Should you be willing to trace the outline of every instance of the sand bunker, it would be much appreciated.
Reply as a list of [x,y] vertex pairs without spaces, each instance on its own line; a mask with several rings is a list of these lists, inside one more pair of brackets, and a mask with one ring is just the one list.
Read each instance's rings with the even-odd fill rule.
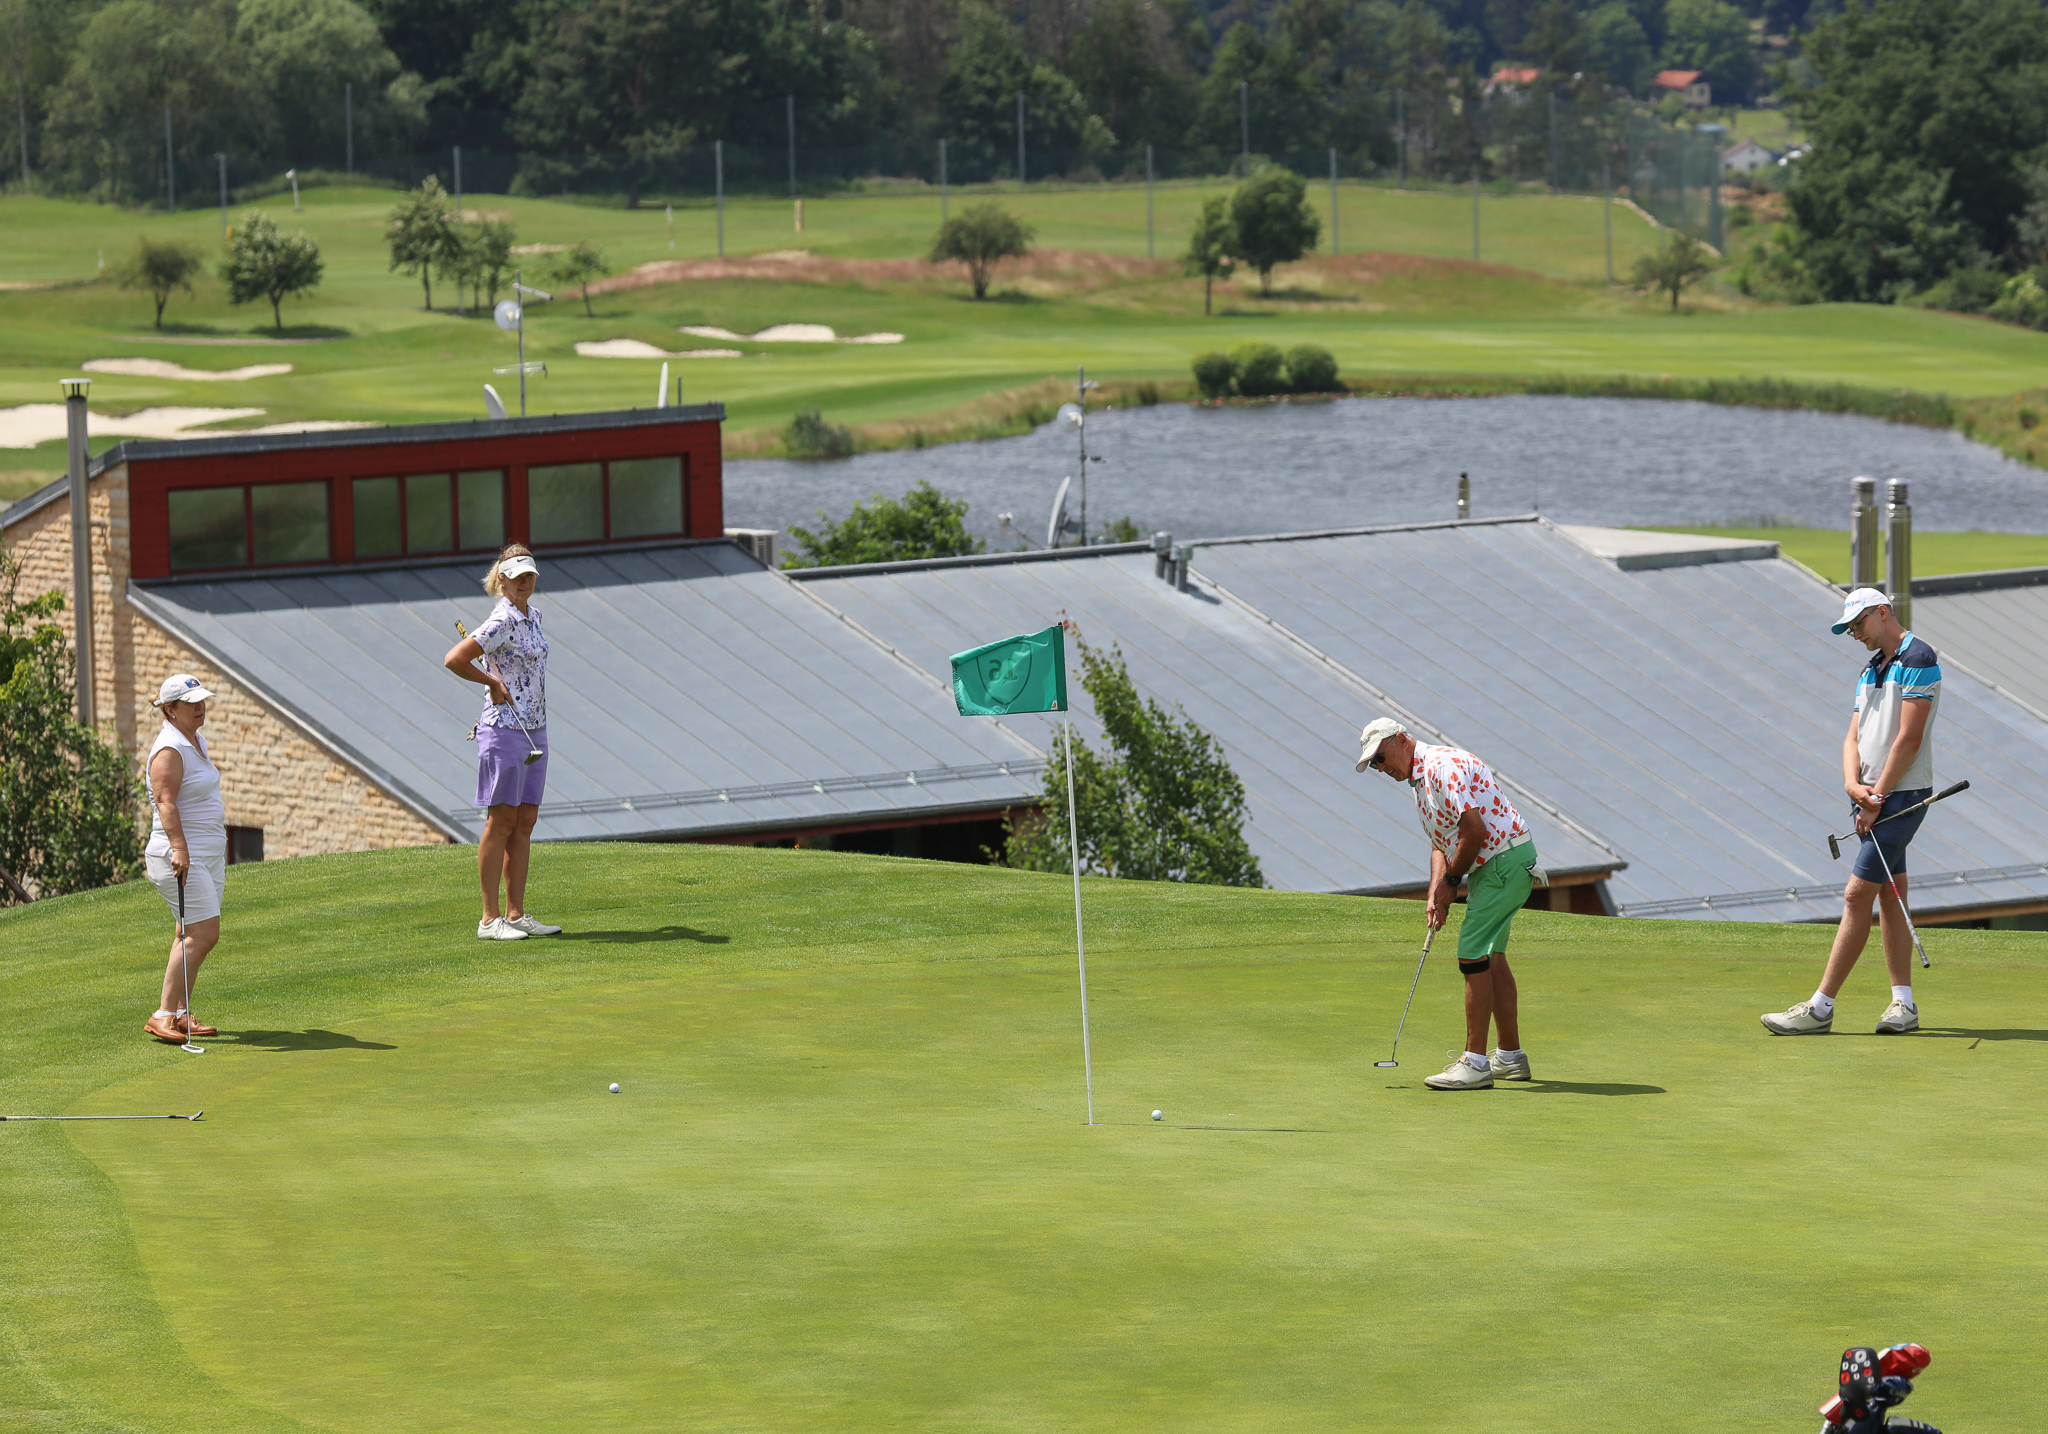
[[904,342],[903,334],[881,332],[841,338],[829,325],[789,323],[770,326],[751,335],[744,335],[721,328],[708,326],[683,326],[680,331],[695,336],[729,341],[814,343],[891,344]]
[[575,344],[576,354],[586,357],[636,359],[711,358],[743,357],[742,351],[729,349],[703,349],[675,352],[664,350],[654,345],[631,339],[611,339],[613,340],[579,342]]
[[173,362],[146,358],[91,359],[80,366],[85,372],[189,381],[242,381],[291,373],[293,365],[287,363],[251,365],[227,370],[211,370],[193,369]]
[[[205,426],[264,415],[264,408],[153,407],[120,417],[94,413],[89,418],[89,431],[96,436],[176,439],[316,432],[375,426],[365,422],[310,420],[228,431],[195,431]],[[0,448],[28,448],[63,439],[67,433],[65,409],[62,404],[30,404],[0,410]]]

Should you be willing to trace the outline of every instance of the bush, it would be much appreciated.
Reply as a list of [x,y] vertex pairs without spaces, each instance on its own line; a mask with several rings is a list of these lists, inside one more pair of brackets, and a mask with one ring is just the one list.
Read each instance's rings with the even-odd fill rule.
[[984,300],[995,266],[1004,259],[1025,257],[1035,236],[1034,227],[1009,214],[999,203],[989,201],[970,206],[946,221],[938,231],[926,260],[934,264],[956,260],[967,267],[975,299]]
[[1231,393],[1237,376],[1236,365],[1228,354],[1213,351],[1197,356],[1192,362],[1193,375],[1203,397],[1214,398],[1228,397]]
[[1331,393],[1339,390],[1337,361],[1329,351],[1318,346],[1303,344],[1290,349],[1285,356],[1291,386],[1296,393]]
[[1985,313],[2000,301],[2009,276],[1988,263],[1977,263],[1954,270],[1949,275],[1906,301],[1910,306],[1964,313]]
[[1286,358],[1279,348],[1269,343],[1249,342],[1235,347],[1230,356],[1235,368],[1239,393],[1249,397],[1271,396],[1287,392]]
[[966,500],[949,499],[927,482],[921,481],[899,501],[873,494],[869,504],[854,503],[848,517],[835,525],[823,511],[818,512],[824,531],[817,533],[792,525],[789,531],[801,546],[801,552],[786,554],[783,567],[794,568],[964,556],[986,551],[984,542],[966,532],[963,519],[969,505]]
[[1984,311],[1991,317],[2028,326],[2035,329],[2048,329],[2048,292],[2039,281],[2037,271],[2029,271],[2013,277],[2005,282],[1997,299]]
[[817,407],[799,411],[784,431],[785,446],[792,455],[807,458],[836,458],[848,456],[854,451],[854,440],[848,428],[827,422]]

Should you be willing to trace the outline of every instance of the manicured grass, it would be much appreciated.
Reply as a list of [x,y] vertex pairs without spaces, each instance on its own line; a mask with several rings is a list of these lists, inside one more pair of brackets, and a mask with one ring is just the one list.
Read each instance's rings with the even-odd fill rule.
[[1873,1039],[1882,973],[1858,971],[1834,1037],[1774,1042],[1754,1017],[1811,989],[1826,930],[1524,915],[1514,947],[1537,1082],[1459,1097],[1420,1089],[1459,1030],[1457,974],[1441,956],[1424,975],[1397,1071],[1375,1071],[1412,972],[1420,913],[1414,904],[1108,882],[1087,884],[1099,1128],[1083,1127],[1069,912],[1061,878],[825,853],[585,845],[540,852],[534,901],[570,934],[508,947],[473,941],[468,851],[429,849],[238,867],[200,1008],[225,1028],[199,1058],[142,1039],[168,922],[157,896],[137,885],[0,913],[0,1110],[99,1113],[207,1108],[204,1122],[0,1127],[0,1407],[20,1429],[194,1429],[813,1430],[1448,1429],[1501,1423],[1546,1434],[1639,1430],[1681,1408],[1728,1427],[1793,1427],[1827,1391],[1843,1344],[1918,1338],[1936,1355],[1911,1412],[1983,1434],[2025,1429],[2048,1238],[2032,1215],[2048,1158],[2034,1132],[2048,1037],[2037,1014],[2048,936],[1932,930],[1921,1036]]
[[[1921,577],[2012,568],[2048,566],[2048,536],[1977,532],[1942,532],[1922,530],[1914,534],[1912,553],[1914,574]],[[1779,543],[1783,554],[1803,563],[1834,583],[1848,582],[1850,575],[1850,542],[1847,530],[1789,528],[1703,528],[1694,526],[1652,529],[1658,531],[1710,534],[1730,538],[1765,540]]]

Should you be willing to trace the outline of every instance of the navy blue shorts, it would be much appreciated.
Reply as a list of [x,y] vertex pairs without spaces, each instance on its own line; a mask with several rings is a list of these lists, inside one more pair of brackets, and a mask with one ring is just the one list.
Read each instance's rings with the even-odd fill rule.
[[[1906,849],[1927,815],[1927,808],[1876,826],[1873,835],[1862,836],[1852,867],[1853,876],[1882,885],[1886,880],[1885,866],[1880,863],[1879,847],[1892,875],[1901,877],[1906,871]],[[1883,817],[1921,802],[1932,795],[1932,788],[1896,791],[1888,795],[1879,815]]]

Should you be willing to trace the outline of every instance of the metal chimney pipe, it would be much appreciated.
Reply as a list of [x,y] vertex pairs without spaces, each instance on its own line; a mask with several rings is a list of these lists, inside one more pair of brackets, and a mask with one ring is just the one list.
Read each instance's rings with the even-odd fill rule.
[[1461,473],[1459,481],[1456,516],[1461,521],[1470,518],[1470,482],[1468,473]]
[[1887,588],[1893,600],[1894,613],[1902,626],[1911,628],[1911,550],[1912,528],[1911,508],[1908,502],[1908,485],[1905,480],[1893,479],[1888,482]]
[[1853,497],[1851,515],[1851,587],[1876,586],[1879,580],[1879,511],[1875,496],[1875,479],[1859,476],[1853,480]]
[[1155,579],[1165,580],[1168,576],[1172,547],[1172,538],[1170,532],[1156,531],[1151,540],[1155,557]]
[[1191,558],[1191,545],[1182,544],[1172,547],[1172,563],[1173,583],[1176,589],[1185,592],[1189,587],[1189,570]]
[[76,661],[77,722],[88,727],[95,726],[91,530],[87,484],[87,393],[92,381],[84,377],[59,381],[66,405],[72,559],[74,638]]

